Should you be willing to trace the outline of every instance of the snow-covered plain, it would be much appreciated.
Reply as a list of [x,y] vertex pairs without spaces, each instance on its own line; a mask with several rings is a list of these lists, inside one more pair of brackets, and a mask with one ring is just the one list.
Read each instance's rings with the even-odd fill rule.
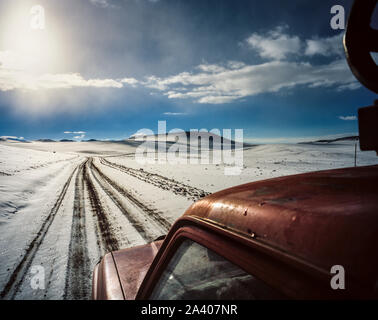
[[[110,142],[16,142],[2,141],[0,145],[0,289],[1,299],[90,299],[91,275],[94,266],[105,252],[148,242],[167,232],[172,223],[196,200],[210,193],[229,187],[257,180],[305,172],[354,166],[354,141],[346,141],[318,144],[278,144],[253,146],[243,149],[243,169],[240,175],[230,176],[224,175],[224,164],[179,164],[159,163],[142,165],[135,160],[136,143],[132,141],[122,143]],[[378,158],[374,152],[357,152],[357,166],[378,164]],[[42,288],[35,289],[36,277],[41,275],[43,269],[44,282],[39,283]]]

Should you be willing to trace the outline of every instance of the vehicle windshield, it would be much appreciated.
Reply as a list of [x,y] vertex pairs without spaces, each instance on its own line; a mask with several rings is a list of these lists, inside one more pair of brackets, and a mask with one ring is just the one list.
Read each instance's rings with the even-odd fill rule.
[[182,299],[186,300],[195,299],[230,300],[239,299],[255,300],[264,299],[284,299],[283,295],[252,275],[247,273],[232,263],[205,247],[197,243],[190,240],[184,240],[168,264],[149,298],[155,300]]

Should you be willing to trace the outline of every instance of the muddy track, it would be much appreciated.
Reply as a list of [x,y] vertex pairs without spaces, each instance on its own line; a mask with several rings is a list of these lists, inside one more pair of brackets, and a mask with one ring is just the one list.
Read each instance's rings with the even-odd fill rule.
[[69,254],[65,287],[64,299],[72,299],[76,300],[81,299],[86,299],[90,297],[91,287],[91,271],[92,273],[88,251],[88,247],[86,227],[85,209],[84,190],[84,186],[83,169],[86,163],[82,163],[79,167],[75,181],[75,188],[73,214],[72,218],[71,237],[69,248]]
[[113,188],[123,197],[135,205],[143,215],[152,220],[157,224],[163,233],[167,233],[172,224],[173,223],[163,217],[161,212],[149,207],[137,199],[126,190],[108,177],[91,161],[90,165],[93,175],[98,183],[104,191],[112,200],[144,239],[148,242],[153,241],[156,237],[145,226],[145,220],[132,213],[129,209],[125,207],[121,200],[112,189]]
[[12,273],[7,283],[3,289],[0,294],[0,298],[8,298],[13,299],[17,293],[19,288],[23,281],[39,248],[43,241],[62,203],[73,176],[77,170],[77,166],[70,175],[68,179],[65,183],[59,196],[53,207],[47,217],[42,224],[42,225],[34,239],[30,243],[22,259]]
[[87,160],[83,168],[83,179],[87,189],[90,202],[92,210],[96,214],[101,235],[101,241],[103,248],[105,252],[115,251],[120,249],[117,238],[113,234],[111,230],[109,221],[106,213],[102,205],[98,194],[88,172],[89,168],[89,164],[92,160]]
[[113,202],[127,219],[137,231],[141,236],[144,239],[148,242],[152,240],[153,240],[153,238],[149,233],[142,223],[141,223],[130,214],[128,210],[123,204],[121,200],[115,193],[111,191],[111,189],[104,183],[108,183],[106,181],[104,182],[103,178],[98,179],[97,175],[99,174],[97,171],[93,170],[92,172],[93,176],[101,188],[106,194]]
[[210,194],[210,193],[195,187],[193,187],[170,178],[157,174],[148,172],[142,169],[136,169],[113,163],[103,158],[100,158],[100,164],[104,165],[120,171],[130,175],[142,181],[153,185],[158,187],[162,189],[171,191],[175,194],[185,197],[190,200],[196,201]]

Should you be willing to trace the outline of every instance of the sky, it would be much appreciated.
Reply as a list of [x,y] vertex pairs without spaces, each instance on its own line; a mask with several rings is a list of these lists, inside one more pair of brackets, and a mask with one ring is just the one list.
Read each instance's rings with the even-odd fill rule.
[[[255,0],[197,0],[38,0],[0,0],[0,136],[24,137],[29,140],[44,138],[57,139],[124,139],[141,129],[146,128],[156,132],[159,120],[167,120],[167,129],[243,129],[246,141],[288,142],[311,138],[357,134],[358,130],[356,116],[358,107],[371,105],[376,96],[359,84],[347,66],[342,45],[343,30],[331,29],[331,7],[336,4],[344,6],[346,16],[353,1]],[[43,29],[34,29],[31,24],[36,15],[31,10],[37,4],[42,6],[45,19]]]

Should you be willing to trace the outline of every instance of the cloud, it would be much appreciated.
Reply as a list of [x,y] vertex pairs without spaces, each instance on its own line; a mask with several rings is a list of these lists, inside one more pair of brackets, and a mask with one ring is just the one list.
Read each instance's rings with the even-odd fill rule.
[[89,0],[90,2],[91,3],[96,6],[102,8],[106,8],[110,6],[111,6],[111,5],[108,0]]
[[135,78],[112,79],[86,79],[78,73],[46,74],[37,74],[27,71],[24,64],[27,58],[9,51],[0,51],[0,91],[7,91],[19,89],[26,90],[55,89],[69,89],[77,87],[87,88],[91,87],[98,88],[123,88],[124,84],[134,86],[139,82]]
[[85,136],[86,132],[84,131],[64,131],[64,134],[68,134],[77,135],[72,138],[76,139],[83,139],[86,135]]
[[262,58],[266,58],[278,60],[282,60],[291,54],[296,54],[300,52],[301,46],[301,42],[298,36],[291,36],[283,32],[287,29],[287,26],[277,26],[274,30],[270,31],[266,34],[253,33],[246,41],[249,47],[256,50]]
[[124,78],[119,81],[122,83],[124,83],[129,85],[133,87],[137,87],[135,86],[140,82],[134,78]]
[[319,55],[328,57],[333,56],[344,56],[343,41],[343,32],[330,37],[320,38],[322,37],[314,37],[311,39],[307,39],[303,41],[297,36],[286,33],[288,26],[279,26],[274,29],[264,34],[260,33],[254,33],[246,39],[247,45],[252,49],[256,50],[261,57],[276,60],[282,60],[287,58],[291,55],[303,56],[303,55],[311,57],[312,56]]
[[345,121],[353,121],[357,120],[357,117],[352,115],[353,116],[339,116],[338,118]]
[[84,134],[87,132],[83,131],[64,131],[65,134]]
[[306,41],[305,55],[310,56],[319,55],[326,56],[330,56],[334,55],[339,56],[344,56],[343,44],[342,46],[343,32],[334,36],[325,38],[317,38],[311,39]]
[[[245,40],[250,48],[256,50],[261,57],[269,59],[269,61],[261,64],[248,65],[240,61],[231,61],[220,64],[210,64],[204,63],[199,65],[191,72],[182,72],[176,75],[163,78],[152,76],[140,83],[149,88],[161,91],[170,99],[191,99],[198,103],[217,104],[231,103],[236,100],[263,93],[276,92],[283,90],[288,90],[298,86],[305,86],[310,88],[327,87],[333,87],[335,91],[354,90],[361,87],[352,74],[344,59],[340,57],[342,53],[342,33],[326,38],[314,38],[303,42],[298,36],[286,34],[287,26],[280,26],[264,34],[254,33]],[[315,55],[321,55],[333,58],[327,63],[314,65],[308,60]],[[298,59],[294,61],[289,58],[294,55]]]
[[8,71],[0,68],[0,91],[7,91],[19,89],[29,90],[52,89],[70,89],[76,87],[115,88],[122,88],[123,84],[117,80],[109,79],[84,79],[79,73],[59,74],[53,74],[33,75],[17,71]]
[[172,116],[178,116],[187,115],[187,113],[173,112],[164,112],[163,115]]
[[229,103],[242,98],[268,92],[277,92],[284,89],[289,89],[299,86],[306,86],[311,88],[322,87],[329,87],[333,86],[339,90],[356,89],[355,79],[344,60],[339,59],[324,65],[313,65],[308,62],[299,62],[281,61],[277,60],[255,65],[247,65],[240,63],[239,68],[230,68],[230,66],[202,65],[197,68],[200,72],[185,72],[165,78],[149,77],[146,82],[145,86],[159,90],[170,99],[192,99],[199,103],[220,104],[225,103]]
[[335,90],[338,91],[351,90],[355,90],[362,87],[362,86],[359,82],[355,81],[355,82],[348,83],[348,84],[341,85]]

